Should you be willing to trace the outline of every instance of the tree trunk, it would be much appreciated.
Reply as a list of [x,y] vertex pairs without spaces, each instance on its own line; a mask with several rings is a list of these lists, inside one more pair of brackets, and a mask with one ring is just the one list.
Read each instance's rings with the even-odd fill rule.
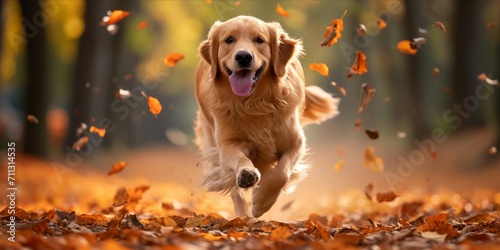
[[26,74],[27,81],[24,98],[26,105],[25,110],[26,114],[31,114],[39,118],[40,124],[27,123],[24,135],[24,145],[23,149],[24,153],[31,154],[43,157],[47,155],[47,135],[45,119],[47,111],[48,102],[47,53],[47,44],[45,31],[45,27],[48,21],[38,1],[20,1],[23,23],[24,35],[27,41],[26,47],[27,67]]

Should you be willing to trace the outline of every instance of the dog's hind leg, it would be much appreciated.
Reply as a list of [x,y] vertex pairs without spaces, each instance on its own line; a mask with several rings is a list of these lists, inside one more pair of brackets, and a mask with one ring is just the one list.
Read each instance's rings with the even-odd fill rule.
[[244,197],[243,196],[241,189],[240,189],[233,191],[231,194],[231,196],[233,203],[236,217],[245,217],[243,216],[251,217],[247,203]]

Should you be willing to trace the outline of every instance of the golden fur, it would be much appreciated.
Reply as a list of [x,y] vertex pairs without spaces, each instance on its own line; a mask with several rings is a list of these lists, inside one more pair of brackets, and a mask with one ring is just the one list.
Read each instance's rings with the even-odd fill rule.
[[[303,70],[298,59],[303,52],[300,40],[290,38],[276,22],[267,23],[253,17],[239,16],[224,22],[217,22],[212,26],[207,39],[200,44],[199,53],[201,57],[196,73],[195,88],[199,109],[195,126],[196,140],[203,157],[203,186],[209,191],[218,191],[232,195],[236,216],[251,216],[258,217],[269,210],[276,201],[282,190],[292,191],[296,183],[305,177],[308,166],[304,164],[304,156],[306,152],[306,141],[302,127],[309,123],[318,123],[337,115],[338,100],[318,87],[313,86],[305,87]],[[249,95],[247,90],[232,90],[229,76],[237,77],[246,73],[254,75],[256,80]],[[242,189],[253,187],[251,214],[242,193]],[[251,63],[244,68],[236,58],[241,51],[251,55]]]

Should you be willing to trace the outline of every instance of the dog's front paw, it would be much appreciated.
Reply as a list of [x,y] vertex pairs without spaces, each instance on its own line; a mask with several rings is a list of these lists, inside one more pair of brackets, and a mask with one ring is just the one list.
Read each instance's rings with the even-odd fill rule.
[[260,181],[260,174],[258,170],[254,169],[244,168],[239,171],[237,178],[237,183],[240,188],[248,188],[253,186]]

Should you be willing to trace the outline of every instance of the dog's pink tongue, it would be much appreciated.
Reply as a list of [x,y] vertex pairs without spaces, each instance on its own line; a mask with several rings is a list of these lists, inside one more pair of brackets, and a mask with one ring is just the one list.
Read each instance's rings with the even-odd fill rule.
[[235,72],[229,76],[229,80],[233,93],[238,96],[248,96],[252,90],[253,80],[252,72],[249,70],[243,69],[245,70],[240,70],[236,72]]

